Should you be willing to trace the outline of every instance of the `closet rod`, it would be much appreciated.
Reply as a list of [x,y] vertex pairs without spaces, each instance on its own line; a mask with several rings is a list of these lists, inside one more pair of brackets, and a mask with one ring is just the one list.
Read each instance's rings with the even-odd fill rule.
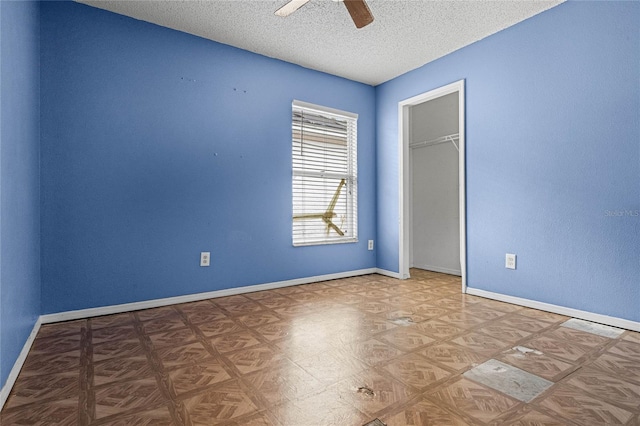
[[455,133],[430,140],[410,143],[409,148],[416,148],[436,145],[445,143],[450,142],[453,144],[457,151],[460,151],[456,142],[459,141],[459,133]]

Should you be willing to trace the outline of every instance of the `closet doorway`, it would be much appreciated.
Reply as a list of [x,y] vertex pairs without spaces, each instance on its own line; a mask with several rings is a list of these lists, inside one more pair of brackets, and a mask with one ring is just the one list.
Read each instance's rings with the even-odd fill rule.
[[399,103],[400,143],[400,195],[400,276],[408,279],[410,267],[457,275],[462,277],[462,291],[466,292],[466,258],[465,191],[464,96],[464,81],[462,80],[403,101]]

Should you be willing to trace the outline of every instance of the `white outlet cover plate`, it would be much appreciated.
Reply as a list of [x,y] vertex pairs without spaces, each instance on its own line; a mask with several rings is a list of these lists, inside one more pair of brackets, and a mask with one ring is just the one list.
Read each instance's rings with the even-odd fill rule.
[[516,269],[516,255],[507,253],[505,257],[505,268],[510,269]]
[[210,252],[201,252],[200,262],[200,266],[210,266]]

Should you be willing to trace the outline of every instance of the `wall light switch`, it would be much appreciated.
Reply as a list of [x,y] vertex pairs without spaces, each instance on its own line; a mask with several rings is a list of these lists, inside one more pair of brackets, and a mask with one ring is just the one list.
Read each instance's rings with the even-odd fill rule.
[[200,261],[200,266],[202,267],[206,267],[210,266],[210,252],[201,252]]
[[508,254],[507,252],[505,259],[505,268],[515,270],[516,268],[516,255],[514,254]]
[[368,250],[371,251],[374,249],[374,240],[368,240]]

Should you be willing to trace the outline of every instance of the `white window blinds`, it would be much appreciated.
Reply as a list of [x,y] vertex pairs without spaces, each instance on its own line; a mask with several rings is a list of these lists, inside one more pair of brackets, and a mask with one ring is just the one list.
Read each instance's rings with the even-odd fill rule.
[[292,155],[293,175],[292,179],[293,207],[292,233],[294,246],[352,242],[357,242],[357,115],[294,100],[292,108]]

